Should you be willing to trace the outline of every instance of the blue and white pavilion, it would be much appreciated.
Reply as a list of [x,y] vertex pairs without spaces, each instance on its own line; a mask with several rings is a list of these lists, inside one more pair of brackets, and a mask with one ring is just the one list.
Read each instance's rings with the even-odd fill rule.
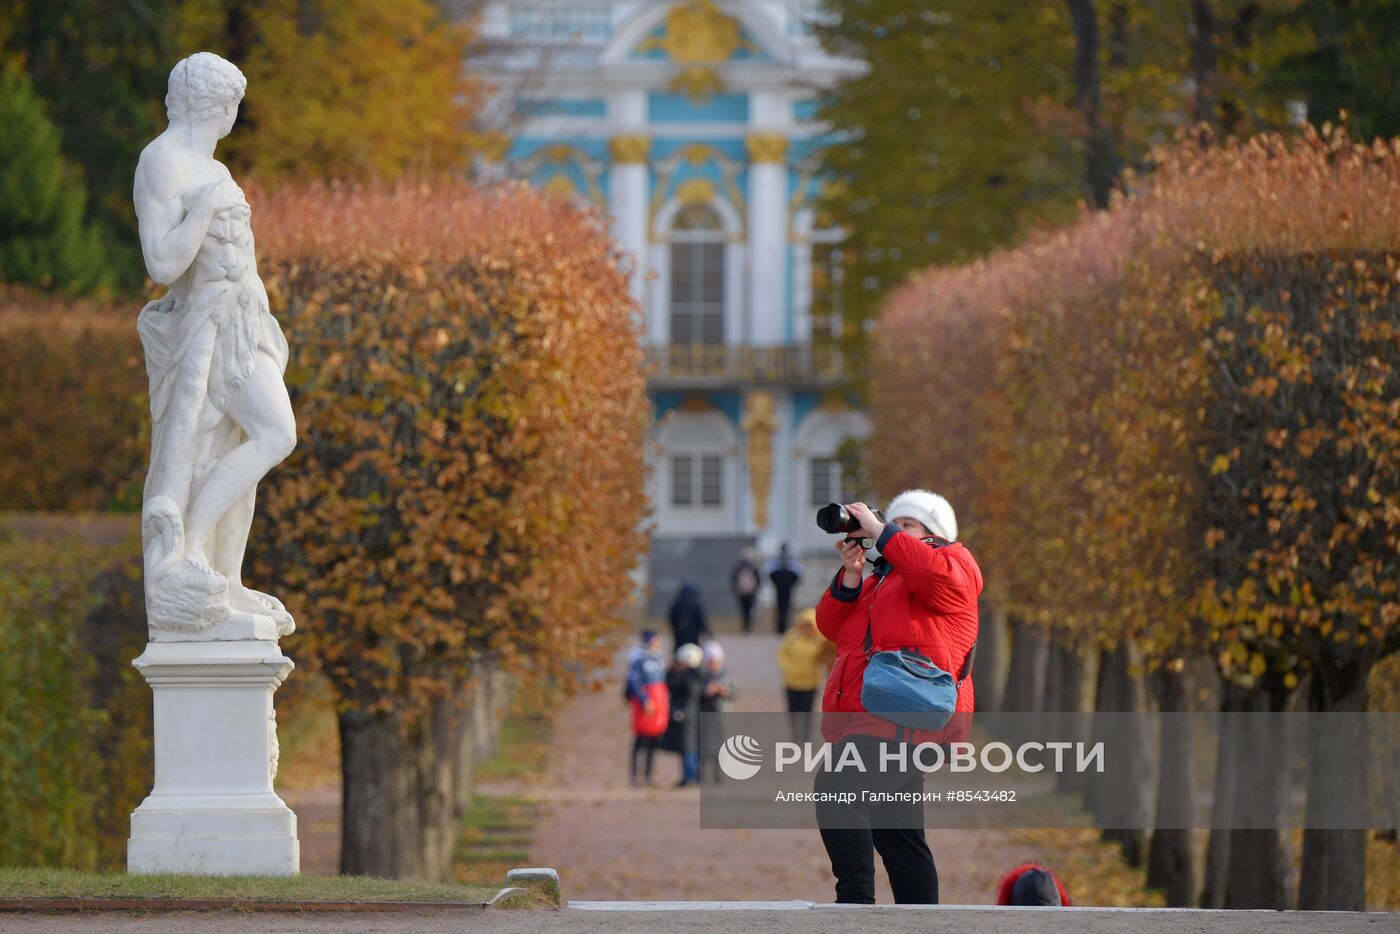
[[729,613],[728,571],[743,544],[771,557],[784,542],[800,556],[833,556],[829,538],[813,525],[814,507],[844,497],[837,451],[845,440],[869,434],[868,418],[842,402],[840,358],[832,342],[842,323],[825,287],[840,270],[840,232],[822,223],[813,203],[820,184],[811,162],[822,128],[811,122],[816,92],[861,66],[827,56],[807,31],[818,4],[812,0],[680,0],[676,2],[531,2],[486,2],[481,23],[485,53],[477,65],[500,91],[493,104],[511,128],[504,171],[541,187],[591,203],[608,216],[616,239],[631,261],[632,285],[644,315],[644,338],[654,369],[649,389],[654,411],[651,454],[655,533],[648,574],[654,608],[667,602],[682,576],[702,580],[711,609]]

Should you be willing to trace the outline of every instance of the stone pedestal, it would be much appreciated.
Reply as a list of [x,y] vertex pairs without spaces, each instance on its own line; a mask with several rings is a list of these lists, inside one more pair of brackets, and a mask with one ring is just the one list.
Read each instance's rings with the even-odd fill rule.
[[294,665],[273,641],[152,642],[134,664],[153,689],[154,699],[155,782],[152,792],[132,814],[127,867],[131,873],[184,873],[206,875],[293,875],[300,870],[295,815],[275,793],[272,784],[278,754],[272,696]]

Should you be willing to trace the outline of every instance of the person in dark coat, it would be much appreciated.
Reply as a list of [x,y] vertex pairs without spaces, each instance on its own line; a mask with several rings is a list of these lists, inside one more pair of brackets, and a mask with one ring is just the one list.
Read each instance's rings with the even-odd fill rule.
[[753,611],[761,583],[760,569],[755,560],[755,554],[753,548],[745,547],[731,572],[730,584],[739,606],[743,633],[747,634],[751,632]]
[[776,630],[779,635],[785,634],[789,624],[792,594],[800,581],[804,570],[802,564],[789,554],[788,546],[783,544],[777,559],[767,564],[768,576],[775,589],[775,622]]
[[708,624],[700,590],[697,582],[692,579],[685,579],[669,610],[669,619],[674,640],[673,645],[678,648],[687,644],[699,645],[703,638],[712,634]]
[[699,725],[700,781],[706,780],[707,772],[712,782],[720,781],[718,755],[721,747],[728,735],[725,713],[729,708],[734,695],[734,685],[725,668],[725,654],[720,644],[713,640],[705,643],[703,650],[701,693],[699,704],[700,721]]
[[678,648],[667,676],[670,705],[670,722],[661,740],[662,748],[680,754],[682,761],[682,778],[676,787],[683,787],[699,783],[699,757],[698,712],[703,679],[700,669],[704,651],[695,643],[685,643]]

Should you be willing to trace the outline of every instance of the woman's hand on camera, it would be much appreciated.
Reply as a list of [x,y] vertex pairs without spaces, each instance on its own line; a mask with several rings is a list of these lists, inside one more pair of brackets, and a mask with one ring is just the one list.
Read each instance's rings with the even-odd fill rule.
[[[837,547],[841,552],[843,567],[847,573],[858,583],[863,571],[866,560],[866,552],[859,541],[849,539],[837,543]],[[843,579],[843,583],[847,586],[855,586],[847,579]]]
[[870,507],[863,503],[855,503],[848,505],[847,512],[860,523],[862,532],[869,538],[878,539],[884,529],[883,523],[876,517]]

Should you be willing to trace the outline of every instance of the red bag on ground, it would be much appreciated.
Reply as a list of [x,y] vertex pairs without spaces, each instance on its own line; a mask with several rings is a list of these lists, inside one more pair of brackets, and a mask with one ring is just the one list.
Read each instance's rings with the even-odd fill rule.
[[669,719],[669,689],[663,681],[644,686],[644,690],[651,703],[651,710],[649,714],[643,703],[637,698],[631,698],[632,716],[632,726],[634,734],[643,737],[658,737],[665,732]]

